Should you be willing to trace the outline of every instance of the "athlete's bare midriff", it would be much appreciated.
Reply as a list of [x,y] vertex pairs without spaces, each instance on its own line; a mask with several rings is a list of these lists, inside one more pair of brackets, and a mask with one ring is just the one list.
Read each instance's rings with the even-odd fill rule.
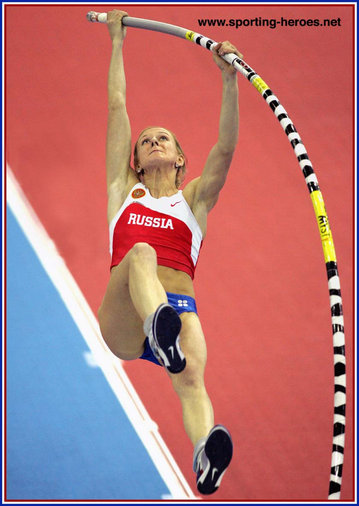
[[163,286],[166,292],[168,292],[191,296],[191,297],[195,297],[194,291],[193,282],[191,278],[187,273],[167,267],[163,266],[158,266],[158,275],[159,279]]

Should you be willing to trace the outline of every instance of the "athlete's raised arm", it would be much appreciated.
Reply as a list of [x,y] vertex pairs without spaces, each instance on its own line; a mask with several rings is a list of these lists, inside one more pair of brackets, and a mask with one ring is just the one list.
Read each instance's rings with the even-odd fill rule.
[[128,192],[128,184],[137,182],[137,178],[130,167],[131,147],[131,129],[126,107],[126,84],[122,50],[124,41],[126,34],[126,29],[122,22],[122,18],[128,14],[124,11],[115,10],[108,12],[107,23],[108,28],[112,41],[112,51],[108,77],[108,120],[107,127],[106,160],[108,204],[108,221],[110,222],[122,204]]
[[224,185],[231,162],[237,144],[239,123],[237,71],[222,59],[219,55],[233,53],[242,56],[230,42],[226,41],[217,45],[213,54],[214,59],[222,73],[222,99],[219,126],[218,138],[216,143],[211,150],[208,157],[201,175],[198,179],[193,181],[193,186],[191,190],[191,182],[188,186],[189,193],[193,193],[189,197],[192,209],[203,231],[205,232],[207,215],[217,201],[220,191]]

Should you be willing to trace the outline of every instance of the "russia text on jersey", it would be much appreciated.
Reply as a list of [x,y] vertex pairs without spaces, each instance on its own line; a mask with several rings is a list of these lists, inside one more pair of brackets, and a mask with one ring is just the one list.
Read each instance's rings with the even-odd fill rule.
[[145,216],[140,214],[130,213],[129,218],[127,224],[138,225],[142,226],[143,225],[149,227],[166,229],[169,228],[174,230],[172,219],[155,217],[149,216]]

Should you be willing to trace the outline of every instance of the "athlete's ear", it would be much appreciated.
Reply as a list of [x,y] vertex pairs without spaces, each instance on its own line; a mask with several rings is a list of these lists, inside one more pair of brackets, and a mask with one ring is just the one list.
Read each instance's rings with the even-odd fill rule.
[[183,182],[185,178],[186,168],[184,162],[184,158],[183,161],[181,165],[176,163],[176,183],[176,187],[179,188]]
[[185,160],[183,155],[181,154],[180,153],[177,157],[175,164],[175,168],[178,169],[184,166]]

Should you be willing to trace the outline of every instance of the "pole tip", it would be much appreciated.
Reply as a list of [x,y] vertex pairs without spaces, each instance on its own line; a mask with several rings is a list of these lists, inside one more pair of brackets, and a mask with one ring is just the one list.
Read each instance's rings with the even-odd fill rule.
[[88,21],[93,22],[97,21],[96,20],[96,16],[97,17],[95,12],[93,11],[89,11],[91,12],[88,12],[86,16]]

